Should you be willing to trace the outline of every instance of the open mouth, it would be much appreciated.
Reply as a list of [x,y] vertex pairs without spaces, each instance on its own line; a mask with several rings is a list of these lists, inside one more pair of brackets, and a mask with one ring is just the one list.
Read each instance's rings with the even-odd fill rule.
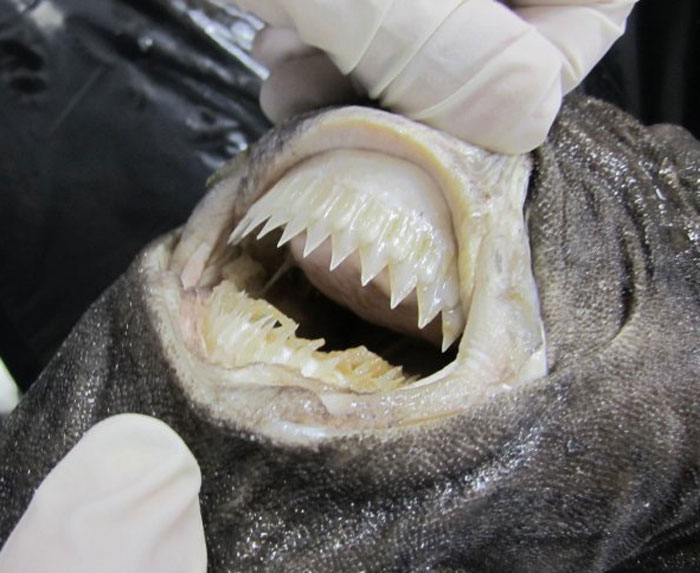
[[526,156],[499,156],[468,146],[442,133],[384,112],[365,108],[344,108],[301,119],[264,137],[248,155],[239,157],[213,178],[213,188],[186,225],[171,256],[159,262],[159,269],[176,274],[178,287],[172,286],[166,313],[180,334],[164,346],[177,349],[175,358],[196,393],[208,388],[204,402],[215,405],[225,419],[283,440],[419,424],[465,411],[470,406],[546,374],[543,331],[522,209],[531,166]]

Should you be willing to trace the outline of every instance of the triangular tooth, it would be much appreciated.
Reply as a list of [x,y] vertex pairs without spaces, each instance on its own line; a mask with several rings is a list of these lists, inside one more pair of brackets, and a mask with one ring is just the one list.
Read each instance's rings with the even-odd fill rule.
[[374,243],[386,226],[386,218],[384,213],[376,200],[370,199],[362,207],[354,221],[354,226],[359,240],[364,243]]
[[273,316],[267,316],[257,321],[256,326],[258,330],[258,335],[261,340],[264,340],[272,330],[274,328],[277,321]]
[[342,355],[343,354],[339,353],[334,356],[329,358],[327,357],[330,355],[326,354],[322,355],[323,362],[327,369],[331,370],[335,370],[338,365],[342,359]]
[[401,262],[397,264],[393,263],[389,264],[390,281],[391,291],[391,309],[393,309],[416,287],[417,279],[415,270],[410,263]]
[[252,325],[254,330],[251,333],[243,342],[240,347],[240,352],[245,352],[248,356],[248,360],[252,362],[260,360],[263,350],[266,345],[265,338],[272,329],[274,325],[274,320],[270,317],[266,319],[263,319]]
[[233,232],[229,239],[229,243],[235,244],[248,235],[270,216],[270,212],[255,209],[255,205],[246,215]]
[[242,234],[248,224],[248,220],[247,217],[243,217],[239,222],[234,229],[230,234],[228,240],[228,244],[233,245],[237,243],[242,237]]
[[330,265],[330,270],[332,271],[336,268],[353,252],[357,249],[357,244],[355,238],[352,234],[343,232],[337,232],[332,234],[332,253]]
[[233,245],[237,243],[252,231],[258,225],[262,222],[263,218],[256,224],[254,224],[254,213],[249,211],[241,220],[230,235],[228,241],[229,244]]
[[447,272],[442,280],[442,286],[441,297],[443,301],[443,306],[448,307],[452,307],[456,306],[460,303],[459,282],[458,272],[455,266]]
[[327,239],[330,234],[330,231],[326,222],[322,220],[318,220],[308,227],[306,233],[306,241],[303,253],[304,259],[322,243]]
[[405,379],[402,368],[400,367],[394,367],[381,376],[378,377],[373,381],[376,386],[381,389],[391,389],[400,385]]
[[362,286],[365,286],[383,270],[386,266],[387,260],[383,249],[378,249],[373,245],[362,245],[359,250],[361,265],[361,280]]
[[314,200],[317,201],[317,205],[311,207],[310,212],[312,217],[315,219],[330,221],[331,217],[331,212],[335,204],[339,199],[339,195],[336,193],[332,193],[327,190],[320,192],[314,195]]
[[443,251],[435,247],[429,237],[421,237],[421,243],[418,247],[420,254],[416,254],[416,263],[419,270],[421,282],[428,283],[432,282],[438,279],[440,272],[443,267]]
[[308,341],[309,346],[312,350],[314,352],[318,351],[320,347],[321,349],[326,343],[326,342],[324,338],[320,338],[316,339],[312,339]]
[[275,329],[273,333],[272,340],[264,345],[263,350],[264,350],[263,355],[267,361],[275,363],[285,362],[285,357],[289,352],[286,348],[286,346],[289,336],[278,332],[279,329]]
[[280,239],[277,246],[280,247],[300,233],[308,226],[309,220],[307,213],[301,213],[292,218],[286,226]]
[[345,229],[350,226],[353,222],[357,213],[361,210],[362,202],[352,190],[344,189],[338,193],[338,197],[329,213],[329,220],[332,226],[336,230],[340,230]]
[[257,236],[257,239],[260,239],[269,233],[273,230],[285,224],[289,220],[289,216],[287,214],[279,213],[275,213],[269,218]]
[[364,220],[368,215],[368,204],[361,199],[357,199],[353,202],[351,215],[348,217],[347,221],[346,230],[353,233],[353,235],[357,238],[358,242],[361,240],[362,232],[362,224]]
[[445,352],[463,332],[466,322],[460,307],[459,306],[449,309],[443,309],[441,318],[442,322],[442,333],[443,337],[442,346],[442,352]]
[[390,255],[396,260],[404,260],[412,251],[412,232],[408,220],[403,217],[397,216],[392,218],[388,228],[388,232],[387,236],[389,245],[388,248]]
[[376,370],[378,366],[381,367],[381,359],[376,356],[367,356],[362,360],[353,366],[352,370],[353,374],[359,377],[365,376]]
[[281,204],[287,206],[291,206],[298,203],[308,205],[316,190],[316,184],[317,178],[312,174],[301,172],[296,172],[286,177],[275,185],[272,189],[279,197]]
[[442,300],[438,293],[439,289],[439,285],[432,283],[427,284],[421,283],[417,285],[418,313],[418,328],[422,329],[433,320],[440,310],[442,305]]
[[249,323],[245,317],[236,317],[239,319],[233,322],[232,326],[223,330],[220,337],[223,341],[222,345],[232,348],[237,347],[241,339],[245,340],[248,335],[250,329],[249,327]]

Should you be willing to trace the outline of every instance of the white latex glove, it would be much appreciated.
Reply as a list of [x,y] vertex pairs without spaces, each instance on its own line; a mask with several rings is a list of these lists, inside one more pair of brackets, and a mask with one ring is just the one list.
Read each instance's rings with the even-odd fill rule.
[[260,34],[253,53],[271,72],[261,91],[261,107],[275,123],[291,115],[324,104],[346,101],[352,90],[351,79],[385,107],[449,132],[468,142],[502,153],[525,153],[542,143],[557,113],[563,96],[580,82],[624,31],[625,22],[637,0],[349,0],[233,0],[244,9],[249,10],[271,25]]
[[194,573],[206,571],[207,558],[198,498],[201,476],[196,461],[182,440],[165,424],[153,418],[134,414],[126,414],[107,419],[93,427],[51,472],[37,490],[28,508],[0,553],[0,571],[7,573],[27,572],[80,573]]
[[19,391],[16,384],[0,357],[0,417],[10,413],[16,405],[19,399]]

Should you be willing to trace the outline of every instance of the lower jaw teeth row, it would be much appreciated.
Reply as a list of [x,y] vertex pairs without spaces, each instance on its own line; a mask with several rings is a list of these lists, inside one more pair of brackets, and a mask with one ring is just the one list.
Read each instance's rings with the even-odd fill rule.
[[200,330],[209,360],[226,368],[237,368],[256,363],[275,364],[292,368],[306,377],[315,378],[330,385],[358,392],[373,392],[393,389],[410,382],[403,374],[401,368],[393,366],[363,347],[352,348],[344,351],[322,352],[317,350],[326,343],[323,339],[310,340],[296,337],[295,332],[299,325],[265,300],[251,298],[233,284],[226,281],[215,287],[209,299],[204,302],[200,325]]
[[[230,242],[235,244],[263,225],[257,236],[261,238],[275,229],[284,227],[278,246],[283,245],[301,233],[305,233],[304,257],[309,256],[330,236],[332,249],[330,268],[331,272],[354,251],[358,253],[361,266],[360,280],[363,287],[387,269],[390,280],[390,304],[393,309],[415,290],[418,306],[417,326],[421,330],[438,315],[442,313],[443,352],[461,335],[465,325],[460,299],[455,247],[450,223],[437,209],[431,209],[430,201],[443,201],[438,189],[413,189],[413,196],[428,197],[422,211],[413,209],[408,200],[401,204],[402,189],[382,191],[363,188],[364,181],[373,175],[370,171],[378,160],[360,151],[352,159],[358,172],[346,176],[338,175],[349,162],[347,150],[340,168],[327,158],[301,164],[287,174],[252,206],[231,235]],[[412,181],[405,183],[405,173],[394,178],[391,174],[383,180],[389,184],[411,185],[421,174],[412,173]],[[395,169],[396,158],[390,158],[384,172]],[[418,182],[416,186],[435,186],[432,182]],[[424,216],[423,211],[428,211],[430,216]]]

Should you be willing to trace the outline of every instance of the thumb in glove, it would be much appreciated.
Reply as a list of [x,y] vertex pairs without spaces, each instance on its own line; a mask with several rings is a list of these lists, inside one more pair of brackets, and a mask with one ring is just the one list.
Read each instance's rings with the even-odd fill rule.
[[118,573],[190,573],[206,571],[207,556],[198,499],[201,478],[198,465],[182,440],[165,424],[153,418],[134,414],[126,414],[110,418],[94,426],[50,473],[37,490],[27,510],[11,534],[0,554],[0,571],[7,573],[50,571],[57,573]]

